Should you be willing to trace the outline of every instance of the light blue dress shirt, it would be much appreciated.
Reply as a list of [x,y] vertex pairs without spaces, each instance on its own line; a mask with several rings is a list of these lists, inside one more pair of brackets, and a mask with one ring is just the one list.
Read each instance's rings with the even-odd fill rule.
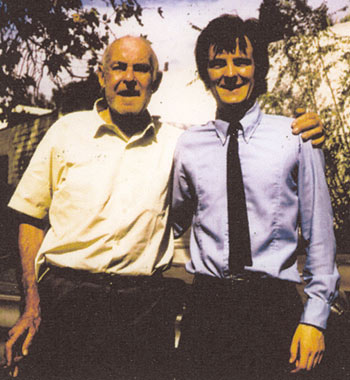
[[[239,151],[246,197],[253,265],[244,269],[263,273],[269,276],[294,282],[300,282],[295,253],[297,248],[299,225],[306,244],[307,259],[304,270],[304,278],[306,282],[305,292],[308,296],[301,322],[325,328],[330,310],[330,304],[336,295],[339,276],[335,263],[335,244],[332,209],[324,172],[324,158],[321,150],[313,148],[310,142],[303,143],[300,136],[294,136],[291,131],[291,118],[263,114],[257,102],[246,114],[241,121],[244,130],[238,132]],[[224,278],[229,276],[229,252],[226,183],[226,155],[229,137],[227,133],[229,124],[221,120],[216,120],[201,126],[192,127],[180,136],[175,153],[174,164],[173,209],[172,215],[175,237],[179,237],[192,223],[190,243],[191,259],[186,268],[190,273],[201,274]]]

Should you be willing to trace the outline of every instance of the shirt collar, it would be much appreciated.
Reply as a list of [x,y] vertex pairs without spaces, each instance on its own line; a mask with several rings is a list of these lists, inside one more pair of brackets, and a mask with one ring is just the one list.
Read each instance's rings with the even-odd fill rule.
[[[256,101],[253,106],[247,111],[244,117],[240,120],[243,130],[239,130],[238,134],[243,136],[244,142],[248,143],[250,139],[253,135],[261,120],[262,114],[259,104]],[[223,145],[224,145],[226,141],[228,136],[228,132],[229,122],[221,120],[216,120],[212,122],[216,130],[217,134]]]
[[152,117],[150,122],[144,130],[134,135],[128,140],[122,132],[122,131],[113,124],[109,124],[105,122],[102,118],[99,113],[104,107],[104,100],[101,98],[94,103],[93,112],[93,120],[90,122],[93,127],[93,131],[95,139],[96,138],[101,135],[107,131],[110,131],[123,140],[128,144],[133,143],[138,140],[142,139],[145,137],[154,136],[156,139],[156,127]]

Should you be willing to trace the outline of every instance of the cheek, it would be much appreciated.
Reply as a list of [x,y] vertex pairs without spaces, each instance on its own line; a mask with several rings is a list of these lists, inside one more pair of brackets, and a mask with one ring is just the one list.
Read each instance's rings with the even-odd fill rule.
[[208,75],[209,79],[214,80],[222,76],[222,71],[218,69],[208,69]]
[[251,82],[253,83],[254,81],[254,76],[255,70],[251,68],[247,68],[241,71],[241,76],[246,78],[247,79]]
[[106,76],[106,87],[108,86],[112,88],[119,82],[121,81],[120,77],[121,76],[116,73],[110,73],[110,74]]
[[138,81],[139,84],[141,88],[147,92],[151,92],[152,88],[152,78],[150,77],[146,77],[148,78],[140,78]]

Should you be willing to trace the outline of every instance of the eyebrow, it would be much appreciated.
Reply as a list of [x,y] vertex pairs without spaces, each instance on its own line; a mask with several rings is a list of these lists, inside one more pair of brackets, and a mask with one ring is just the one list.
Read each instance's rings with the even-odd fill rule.
[[226,61],[222,58],[219,58],[215,57],[213,58],[208,60],[208,67],[211,68],[215,66],[217,64],[222,62],[223,63]]
[[125,66],[126,68],[127,64],[127,63],[122,61],[110,61],[109,64],[111,66],[116,65]]
[[[139,69],[143,69],[147,68],[147,70],[152,68],[152,66],[150,62],[136,62],[132,64],[133,68]],[[123,61],[110,61],[108,66],[119,65],[123,67],[127,67],[128,65],[128,63]]]

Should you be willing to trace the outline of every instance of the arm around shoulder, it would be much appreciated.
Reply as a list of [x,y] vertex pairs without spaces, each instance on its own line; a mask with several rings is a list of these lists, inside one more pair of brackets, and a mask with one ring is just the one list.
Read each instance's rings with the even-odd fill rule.
[[301,134],[303,141],[311,140],[313,147],[317,148],[321,148],[325,140],[325,136],[322,122],[318,114],[311,112],[306,113],[302,112],[294,121],[292,124],[292,129],[294,134]]

